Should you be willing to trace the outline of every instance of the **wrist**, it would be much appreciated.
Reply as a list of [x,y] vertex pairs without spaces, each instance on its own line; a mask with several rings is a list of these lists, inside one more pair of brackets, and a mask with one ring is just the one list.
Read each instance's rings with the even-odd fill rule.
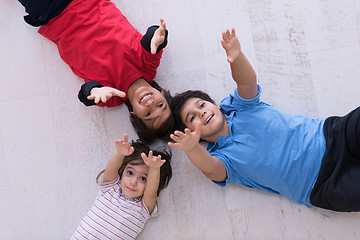
[[183,151],[187,154],[196,154],[199,150],[199,146],[201,149],[201,146],[198,141],[197,143],[192,146],[192,147],[185,151]]
[[113,156],[121,158],[125,158],[127,155],[123,153],[116,150],[115,151],[113,154]]

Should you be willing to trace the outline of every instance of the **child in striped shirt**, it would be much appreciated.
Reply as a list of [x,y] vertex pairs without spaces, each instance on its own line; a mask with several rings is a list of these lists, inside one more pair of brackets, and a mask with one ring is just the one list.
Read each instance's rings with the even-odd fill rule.
[[142,230],[146,221],[151,217],[157,215],[157,205],[156,203],[159,192],[167,186],[172,176],[172,172],[170,164],[171,154],[165,152],[151,151],[149,147],[139,141],[128,143],[128,136],[124,133],[124,140],[114,140],[116,149],[110,158],[105,169],[99,173],[96,181],[103,173],[103,178],[99,192],[94,203],[86,215],[84,216],[71,239],[134,239]]

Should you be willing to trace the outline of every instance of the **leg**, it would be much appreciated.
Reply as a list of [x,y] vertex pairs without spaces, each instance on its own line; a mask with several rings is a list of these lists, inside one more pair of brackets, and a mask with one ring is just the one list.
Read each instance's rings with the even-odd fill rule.
[[346,144],[348,148],[350,156],[360,161],[360,107],[350,113],[346,116],[345,117],[349,116],[346,125],[346,130],[345,128],[346,134]]
[[316,182],[310,197],[311,203],[315,206],[332,210],[348,212],[355,211],[360,211],[360,107],[343,117],[331,117],[326,120],[324,126],[324,133],[326,141],[326,152],[323,158],[321,168]]

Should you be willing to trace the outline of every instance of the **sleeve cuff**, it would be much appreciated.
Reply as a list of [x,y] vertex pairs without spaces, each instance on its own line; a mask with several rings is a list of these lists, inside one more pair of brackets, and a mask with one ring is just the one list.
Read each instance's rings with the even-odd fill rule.
[[79,100],[85,105],[88,106],[96,105],[95,104],[94,100],[90,100],[86,98],[90,95],[90,93],[91,89],[95,87],[102,87],[104,86],[100,83],[94,80],[92,80],[88,82],[83,84],[81,87],[80,91],[79,91],[78,96]]
[[[147,52],[151,53],[151,40],[155,32],[159,27],[160,26],[154,25],[148,28],[146,33],[140,41],[140,42],[143,47]],[[166,47],[167,43],[168,34],[168,30],[166,28],[165,33],[165,38],[163,43],[159,45],[158,50],[157,48],[157,53],[161,51],[162,49]]]

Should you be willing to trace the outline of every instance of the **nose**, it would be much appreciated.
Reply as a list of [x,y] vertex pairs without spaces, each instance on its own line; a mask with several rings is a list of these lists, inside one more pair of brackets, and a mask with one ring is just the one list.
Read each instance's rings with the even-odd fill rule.
[[134,177],[130,179],[130,182],[131,186],[136,186],[137,184],[137,179]]
[[199,113],[200,118],[203,118],[206,113],[206,111],[202,110],[200,110]]
[[145,106],[151,106],[149,105],[153,104],[153,102],[154,102],[152,98],[148,100],[145,104]]

